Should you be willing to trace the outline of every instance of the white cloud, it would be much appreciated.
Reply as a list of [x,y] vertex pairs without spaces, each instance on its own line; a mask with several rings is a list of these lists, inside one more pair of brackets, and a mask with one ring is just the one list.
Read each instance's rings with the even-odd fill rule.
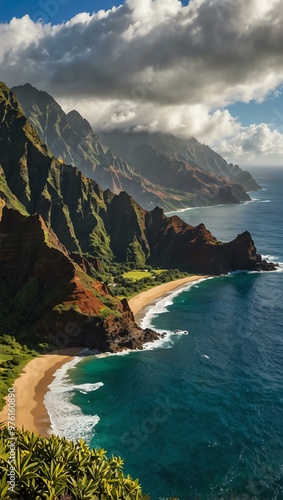
[[182,12],[183,9],[182,4],[179,0],[127,0],[127,5],[131,11],[130,18],[131,18],[128,29],[123,34],[123,38],[130,41],[137,37],[140,37],[149,34],[154,28],[172,20],[172,18],[176,18],[177,14]]
[[271,130],[267,124],[263,123],[257,125],[253,124],[250,126],[245,128],[241,127],[235,135],[229,140],[224,138],[214,145],[223,156],[235,161],[242,161],[249,163],[260,160],[261,162],[282,163],[283,147],[283,135],[276,130]]
[[126,0],[125,4],[117,8],[92,14],[82,13],[65,23],[55,26],[33,22],[28,16],[0,25],[0,63],[1,77],[9,86],[27,82],[48,91],[67,108],[76,108],[98,128],[127,127],[169,131],[184,136],[195,135],[198,139],[211,145],[218,144],[221,151],[230,154],[248,155],[250,146],[254,155],[274,154],[281,151],[281,134],[263,125],[255,125],[245,130],[223,107],[237,101],[262,100],[283,82],[283,0],[192,0],[184,7],[179,0]]
[[[13,66],[20,59],[21,52],[38,43],[50,33],[51,27],[50,25],[43,26],[39,23],[34,23],[27,14],[22,19],[13,18],[9,24],[0,24],[0,69],[5,73],[5,69],[9,71],[9,67]],[[20,73],[20,67],[16,70]]]

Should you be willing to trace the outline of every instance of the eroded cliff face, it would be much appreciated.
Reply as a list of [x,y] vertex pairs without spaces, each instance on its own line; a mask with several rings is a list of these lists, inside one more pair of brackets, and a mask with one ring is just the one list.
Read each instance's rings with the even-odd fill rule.
[[135,324],[133,315],[126,300],[121,301],[110,295],[105,285],[93,279],[80,268],[70,257],[67,251],[58,240],[54,233],[47,228],[42,218],[37,214],[27,217],[14,210],[4,207],[0,227],[0,278],[2,285],[2,294],[6,286],[9,302],[6,309],[0,312],[0,325],[5,328],[5,332],[23,339],[27,338],[40,343],[47,342],[54,348],[73,346],[84,346],[105,351],[116,352],[125,348],[140,349],[144,343],[158,338],[157,334],[150,330],[143,330]]

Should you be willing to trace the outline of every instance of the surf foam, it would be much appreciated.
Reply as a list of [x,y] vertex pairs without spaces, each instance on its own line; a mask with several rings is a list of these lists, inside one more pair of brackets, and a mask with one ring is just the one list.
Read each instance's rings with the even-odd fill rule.
[[86,384],[76,385],[71,383],[68,373],[71,370],[83,359],[78,356],[61,367],[56,373],[54,379],[47,389],[49,389],[45,396],[44,401],[51,423],[51,432],[62,437],[63,436],[69,439],[75,440],[81,438],[88,441],[93,435],[95,427],[100,419],[98,415],[84,415],[79,407],[73,404],[70,400],[76,391],[87,393],[98,390],[104,384],[100,382],[93,384]]

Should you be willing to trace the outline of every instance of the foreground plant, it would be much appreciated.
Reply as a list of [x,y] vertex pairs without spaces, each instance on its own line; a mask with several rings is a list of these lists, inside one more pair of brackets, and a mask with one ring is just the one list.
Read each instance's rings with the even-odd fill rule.
[[[0,430],[0,500],[11,500],[15,498],[22,500],[107,500],[149,500],[149,496],[142,494],[141,487],[138,480],[134,480],[129,476],[125,476],[123,472],[123,461],[118,457],[108,458],[103,449],[93,450],[82,440],[74,442],[52,435],[49,439],[30,432],[16,429],[12,439],[15,444],[15,454],[11,454],[11,436],[9,430],[5,427]],[[14,488],[11,488],[11,469],[15,474]]]

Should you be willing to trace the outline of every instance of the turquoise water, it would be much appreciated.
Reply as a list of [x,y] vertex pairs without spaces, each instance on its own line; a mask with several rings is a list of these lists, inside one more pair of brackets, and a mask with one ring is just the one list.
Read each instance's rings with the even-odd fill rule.
[[[173,331],[177,329],[188,330],[190,335],[174,336],[162,346],[152,350],[96,359],[91,357],[78,364],[71,374],[72,384],[93,384],[85,390],[71,390],[72,403],[78,406],[85,416],[96,415],[100,419],[89,436],[90,445],[104,447],[108,452],[121,455],[125,460],[125,472],[140,478],[144,492],[149,492],[153,500],[163,499],[175,494],[180,500],[201,499],[283,499],[283,312],[282,308],[283,272],[270,273],[240,273],[204,281],[170,299],[166,299],[147,315],[145,322],[160,330]],[[258,250],[272,259],[283,263],[282,199],[283,171],[256,171],[256,179],[266,189],[251,196],[257,201],[241,205],[188,210],[180,215],[193,226],[203,221],[218,239],[230,240],[246,228],[252,232]]]

